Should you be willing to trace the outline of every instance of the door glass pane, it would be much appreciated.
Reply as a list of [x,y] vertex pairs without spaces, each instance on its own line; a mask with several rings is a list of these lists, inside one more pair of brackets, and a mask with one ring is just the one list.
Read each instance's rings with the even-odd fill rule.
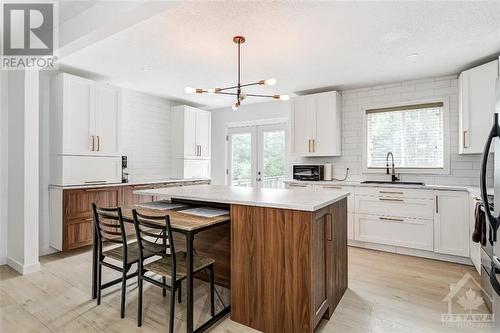
[[246,187],[251,186],[252,182],[251,176],[252,164],[252,138],[251,133],[240,133],[238,134],[233,134],[231,137],[231,185],[236,186],[244,186]]
[[262,145],[263,149],[262,154],[263,162],[262,166],[261,185],[264,188],[284,188],[285,171],[286,155],[286,147],[285,142],[286,138],[285,134],[285,130],[274,130],[272,131],[264,131],[262,137],[263,141]]

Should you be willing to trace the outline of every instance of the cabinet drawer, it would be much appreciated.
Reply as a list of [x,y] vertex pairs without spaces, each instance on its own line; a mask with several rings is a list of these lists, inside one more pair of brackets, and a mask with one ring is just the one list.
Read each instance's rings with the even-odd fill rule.
[[311,185],[303,183],[289,183],[285,186],[289,189],[301,189],[305,190],[309,189],[309,190],[313,189],[313,185]]
[[61,168],[53,168],[51,177],[52,179],[51,183],[58,185],[71,185],[92,184],[115,183],[121,183],[121,157],[73,156],[55,156],[56,164],[61,166]]
[[348,204],[347,206],[348,212],[354,212],[354,188],[352,187],[339,185],[327,184],[323,184],[321,185],[314,185],[314,188],[319,191],[336,191],[341,190],[350,192],[350,194],[347,198]]
[[355,191],[356,195],[369,196],[376,196],[401,198],[408,198],[429,199],[429,200],[433,199],[433,191],[425,189],[409,189],[405,188],[385,187],[361,187],[356,187]]
[[433,200],[423,199],[382,197],[360,196],[355,196],[355,212],[361,214],[367,214],[394,217],[402,217],[433,220],[434,208]]
[[355,240],[395,246],[411,248],[432,251],[433,249],[433,220],[426,220],[406,218],[397,218],[391,217],[360,214],[355,214],[355,221],[354,226],[355,236]]

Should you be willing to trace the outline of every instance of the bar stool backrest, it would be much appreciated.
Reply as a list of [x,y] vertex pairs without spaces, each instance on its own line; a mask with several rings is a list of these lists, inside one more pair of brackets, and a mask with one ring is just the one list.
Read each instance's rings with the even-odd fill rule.
[[[170,262],[172,269],[171,275],[174,279],[176,276],[176,259],[174,242],[171,227],[169,215],[163,216],[151,216],[139,214],[136,209],[132,210],[136,232],[136,235],[139,248],[139,255],[141,270],[142,268],[145,256],[145,251],[148,255],[153,254],[163,257],[170,258]],[[159,239],[163,240],[159,243],[158,243]]]
[[127,242],[123,219],[122,212],[120,207],[108,208],[97,207],[95,203],[92,204],[93,212],[94,226],[96,230],[98,245],[99,243],[99,254],[102,255],[102,245],[104,241],[114,243],[121,244],[123,249],[123,257],[126,263],[127,261]]

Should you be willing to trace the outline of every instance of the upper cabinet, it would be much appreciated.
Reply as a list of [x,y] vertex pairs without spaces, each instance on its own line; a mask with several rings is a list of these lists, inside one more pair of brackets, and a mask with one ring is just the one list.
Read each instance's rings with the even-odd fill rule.
[[496,60],[460,73],[459,79],[459,154],[478,154],[482,153],[490,128],[493,123],[493,115],[495,111],[495,83],[499,73],[499,61]]
[[51,147],[53,155],[108,156],[120,156],[120,137],[121,119],[120,90],[111,86],[97,84],[91,80],[64,73],[56,76],[52,79],[51,94]]
[[211,113],[206,111],[183,105],[171,108],[171,175],[175,178],[210,178],[211,137]]
[[291,123],[292,129],[292,153],[297,156],[341,156],[342,130],[342,112],[341,95],[337,92],[328,92],[324,93],[295,97],[292,102],[292,119]]
[[173,154],[176,158],[199,159],[209,159],[211,146],[211,113],[207,111],[202,110],[187,106],[176,106],[171,109],[172,117],[171,129],[172,137],[172,150]]

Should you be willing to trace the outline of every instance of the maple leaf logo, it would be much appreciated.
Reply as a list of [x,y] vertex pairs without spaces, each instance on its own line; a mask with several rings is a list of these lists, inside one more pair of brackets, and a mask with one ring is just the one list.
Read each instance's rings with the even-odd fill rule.
[[465,310],[469,310],[470,313],[472,313],[472,310],[477,310],[484,302],[482,297],[478,296],[474,290],[470,289],[468,290],[467,290],[464,296],[460,296],[457,301]]

